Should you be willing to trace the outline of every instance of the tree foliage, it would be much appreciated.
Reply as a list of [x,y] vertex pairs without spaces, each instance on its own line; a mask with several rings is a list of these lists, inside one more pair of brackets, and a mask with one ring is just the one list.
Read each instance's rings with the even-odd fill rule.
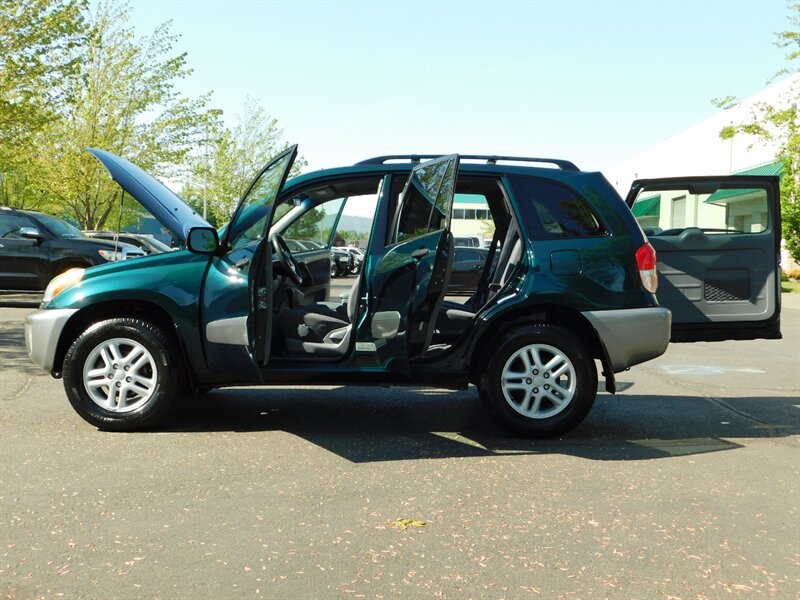
[[[8,146],[10,157],[0,155],[0,172],[4,173],[5,201],[13,206],[44,209],[73,218],[84,228],[102,228],[119,209],[120,187],[111,181],[101,164],[85,150],[90,147],[102,148],[125,157],[145,169],[162,176],[177,176],[175,165],[180,164],[199,139],[201,127],[201,110],[207,98],[191,100],[180,97],[175,88],[176,82],[189,75],[185,54],[174,51],[177,36],[170,32],[170,23],[162,24],[149,35],[138,38],[129,22],[130,6],[118,0],[104,0],[91,12],[85,4],[66,0],[36,0],[43,25],[57,31],[41,36],[44,57],[69,49],[73,57],[63,60],[56,80],[47,80],[53,94],[34,91],[35,100],[23,107],[16,106],[25,120],[35,125],[28,128],[27,142]],[[20,46],[6,62],[13,65],[25,64],[28,50]],[[21,29],[28,18],[22,10],[14,15],[16,29]],[[69,26],[55,22],[56,14],[71,20]],[[30,72],[37,73],[40,59],[31,60]],[[48,104],[47,112],[38,111],[38,104]]]
[[5,0],[0,5],[0,94],[0,137],[3,141],[0,151],[6,153],[14,145],[23,142],[28,135],[56,116],[58,108],[67,100],[65,92],[58,82],[75,71],[78,62],[75,48],[82,43],[85,25],[83,18],[84,2],[80,0]]
[[172,175],[171,165],[177,165],[193,146],[199,120],[197,113],[204,100],[188,101],[174,91],[175,82],[189,74],[185,55],[172,52],[176,36],[170,32],[169,23],[162,24],[150,35],[138,40],[128,23],[129,9],[127,5],[108,1],[100,4],[91,16],[85,44],[82,51],[79,71],[64,82],[71,100],[62,118],[53,121],[39,137],[39,147],[46,149],[37,162],[42,176],[42,187],[68,209],[68,213],[86,228],[102,228],[117,204],[119,191],[97,160],[84,150],[89,147],[98,147],[123,156],[147,170],[163,175]]
[[4,0],[0,5],[0,203],[9,204],[9,198],[28,195],[35,186],[27,171],[27,166],[37,153],[31,142],[33,136],[58,117],[60,109],[69,101],[68,93],[60,84],[63,79],[73,74],[78,66],[78,48],[84,41],[85,25],[83,14],[86,3],[82,0]]
[[[720,135],[721,139],[730,139],[738,135],[748,135],[766,142],[777,142],[780,147],[776,158],[783,164],[783,172],[781,182],[781,215],[784,239],[789,252],[795,261],[800,261],[800,109],[800,77],[796,77],[800,71],[800,1],[789,5],[789,15],[790,29],[777,34],[776,45],[787,49],[786,57],[788,64],[775,75],[794,74],[794,80],[785,96],[773,105],[762,103],[755,105],[750,119],[737,125],[729,125],[721,130]],[[721,108],[729,108],[738,104],[736,98],[728,96],[713,102]]]
[[[254,177],[270,158],[288,147],[288,143],[283,140],[283,132],[278,126],[277,120],[268,114],[265,108],[252,98],[246,97],[241,113],[235,116],[235,124],[232,128],[225,127],[218,111],[208,110],[202,117],[201,138],[196,152],[190,157],[188,174],[184,182],[182,196],[202,214],[204,203],[208,208],[208,220],[221,226],[229,220],[237,204]],[[299,157],[293,167],[292,174],[297,174],[305,162]]]

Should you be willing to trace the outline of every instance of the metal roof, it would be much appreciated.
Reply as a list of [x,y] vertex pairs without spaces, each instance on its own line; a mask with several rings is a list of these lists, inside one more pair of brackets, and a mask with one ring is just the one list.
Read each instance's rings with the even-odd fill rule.
[[770,163],[756,167],[740,171],[734,173],[734,175],[768,176],[779,175],[783,172],[783,163],[779,162]]
[[[716,191],[707,198],[703,203],[708,203],[731,202],[737,200],[743,200],[747,196],[764,191],[760,188],[738,188],[734,189],[720,189]],[[774,162],[734,173],[734,175],[751,176],[773,176],[780,175],[783,170],[783,164],[780,162]]]

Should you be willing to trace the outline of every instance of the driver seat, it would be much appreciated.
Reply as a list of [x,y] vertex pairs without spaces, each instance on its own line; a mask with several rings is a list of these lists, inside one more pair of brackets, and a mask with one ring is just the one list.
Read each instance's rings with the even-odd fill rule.
[[343,356],[347,350],[354,326],[359,298],[360,278],[357,278],[350,290],[340,303],[330,302],[323,302],[281,310],[279,316],[287,352],[292,355]]

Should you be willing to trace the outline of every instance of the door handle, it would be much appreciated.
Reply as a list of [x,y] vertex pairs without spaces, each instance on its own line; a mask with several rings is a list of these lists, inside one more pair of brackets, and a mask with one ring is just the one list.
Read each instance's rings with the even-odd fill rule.
[[415,259],[416,260],[420,260],[429,254],[429,249],[425,247],[421,247],[411,253],[411,257]]

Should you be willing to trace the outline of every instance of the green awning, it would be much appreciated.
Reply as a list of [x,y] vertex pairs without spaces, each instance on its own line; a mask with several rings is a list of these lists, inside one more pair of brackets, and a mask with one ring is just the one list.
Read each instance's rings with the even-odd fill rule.
[[734,175],[766,176],[781,175],[783,168],[783,164],[780,162],[775,162],[741,171],[734,173]]
[[634,217],[659,216],[660,212],[661,194],[656,194],[656,195],[641,199],[636,201],[633,206],[632,210]]
[[[707,198],[703,203],[728,203],[736,200],[744,199],[746,196],[763,191],[759,188],[737,188],[735,189],[721,189],[716,191]],[[771,176],[780,175],[783,169],[783,165],[779,162],[775,162],[734,173],[734,175],[751,176]]]

